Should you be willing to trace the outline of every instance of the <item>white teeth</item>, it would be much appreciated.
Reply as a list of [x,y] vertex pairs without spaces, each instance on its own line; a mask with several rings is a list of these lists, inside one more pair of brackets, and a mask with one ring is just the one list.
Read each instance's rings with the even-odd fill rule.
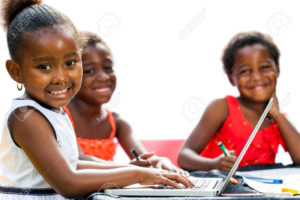
[[263,86],[257,86],[256,85],[255,90],[259,90],[263,89]]
[[54,95],[58,95],[66,93],[68,89],[64,89],[64,90],[55,91],[51,91],[51,94]]
[[99,89],[96,89],[97,92],[106,92],[110,90],[109,88],[103,88]]

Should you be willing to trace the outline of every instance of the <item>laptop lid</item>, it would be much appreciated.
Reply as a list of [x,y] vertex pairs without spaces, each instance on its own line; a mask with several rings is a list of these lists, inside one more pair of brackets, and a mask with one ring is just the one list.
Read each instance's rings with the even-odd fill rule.
[[269,101],[262,114],[258,121],[249,137],[242,150],[234,164],[229,173],[227,177],[223,183],[223,185],[220,190],[217,194],[217,196],[223,193],[223,192],[228,184],[230,179],[236,171],[238,167],[248,148],[252,142],[261,125],[268,113],[273,103],[273,99],[272,97]]

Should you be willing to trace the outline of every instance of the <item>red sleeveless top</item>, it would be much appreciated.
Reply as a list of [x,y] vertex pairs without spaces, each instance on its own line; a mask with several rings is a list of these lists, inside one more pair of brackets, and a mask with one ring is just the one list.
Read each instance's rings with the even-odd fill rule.
[[[227,96],[228,110],[228,116],[224,122],[221,128],[211,139],[205,148],[200,155],[204,157],[210,158],[214,158],[219,156],[222,152],[218,145],[218,142],[221,141],[228,150],[235,150],[237,155],[238,156],[247,140],[253,130],[252,126],[247,120],[244,116],[240,108],[239,102],[236,97],[231,96]],[[260,131],[258,131],[242,160],[239,166],[255,165],[260,164],[274,164],[277,151],[280,143],[283,147],[286,152],[286,147],[284,142],[278,129],[277,124],[273,121],[271,125],[264,129]]]
[[[113,157],[114,157],[116,153],[117,143],[113,141],[116,133],[116,126],[114,118],[112,112],[108,111],[107,109],[109,123],[110,123],[112,130],[110,134],[110,137],[106,139],[89,139],[78,137],[77,136],[77,141],[81,148],[84,154],[94,156],[104,160],[111,161],[113,161]],[[67,107],[63,107],[64,110],[68,115],[72,123],[74,128],[75,128],[71,115]]]

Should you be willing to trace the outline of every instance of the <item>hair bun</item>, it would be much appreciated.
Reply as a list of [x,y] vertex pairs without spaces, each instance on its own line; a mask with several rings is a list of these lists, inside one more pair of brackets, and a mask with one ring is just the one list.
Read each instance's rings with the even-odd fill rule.
[[34,4],[41,4],[42,2],[42,0],[2,0],[2,4],[3,6],[2,10],[3,14],[3,18],[4,22],[3,25],[5,29],[8,29],[8,27],[14,18],[25,8],[29,7]]

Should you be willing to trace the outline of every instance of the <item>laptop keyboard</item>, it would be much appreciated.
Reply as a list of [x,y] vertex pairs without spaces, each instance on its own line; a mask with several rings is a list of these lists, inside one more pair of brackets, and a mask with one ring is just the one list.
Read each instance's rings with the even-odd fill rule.
[[212,181],[215,182],[216,182],[216,180],[211,178],[203,178],[193,177],[188,178],[192,181],[195,186],[194,189],[200,190],[204,190],[210,185]]
[[207,187],[213,179],[205,178],[190,177],[190,179],[193,183],[194,184],[196,189],[203,189],[207,188]]
[[[218,181],[214,178],[205,178],[193,177],[189,177],[189,180],[191,180],[195,186],[196,187],[190,188],[185,188],[184,185],[180,184],[179,184],[182,188],[183,189],[187,189],[191,190],[189,189],[201,190],[205,190],[209,185],[213,184],[214,181],[216,185]],[[177,189],[170,186],[164,186],[161,188],[170,189],[175,189],[175,190]]]

